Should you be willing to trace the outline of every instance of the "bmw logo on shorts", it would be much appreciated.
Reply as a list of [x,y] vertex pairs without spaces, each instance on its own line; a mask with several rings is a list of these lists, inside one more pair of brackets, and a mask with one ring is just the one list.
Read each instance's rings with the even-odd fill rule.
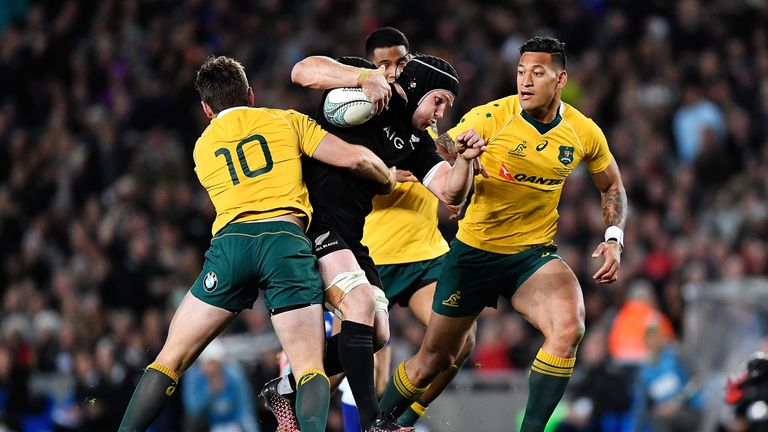
[[206,274],[203,282],[204,290],[207,292],[213,292],[217,288],[218,284],[218,279],[216,273],[211,271]]

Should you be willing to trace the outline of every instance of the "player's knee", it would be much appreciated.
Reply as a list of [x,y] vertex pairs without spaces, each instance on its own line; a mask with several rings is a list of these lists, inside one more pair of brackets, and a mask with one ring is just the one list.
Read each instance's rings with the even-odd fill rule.
[[448,353],[436,352],[430,352],[422,357],[422,366],[419,370],[419,381],[423,381],[430,382],[436,375],[445,370],[450,368],[457,360],[457,356]]
[[554,341],[558,349],[559,353],[552,353],[554,354],[564,356],[572,356],[576,348],[579,344],[585,333],[585,327],[583,318],[574,317],[562,321],[556,326],[556,330],[554,334]]
[[339,307],[345,319],[361,322],[370,322],[373,318],[375,310],[375,300],[371,285],[367,284],[362,284],[355,287],[350,291],[341,303]]
[[377,352],[386,346],[389,340],[390,336],[389,325],[378,325],[378,319],[374,327],[374,341],[373,339],[374,347],[374,352]]
[[326,307],[333,312],[341,319],[349,319],[355,321],[371,324],[375,306],[375,297],[371,286],[362,270],[347,272],[343,272],[337,275],[325,290],[325,299]]
[[376,352],[383,348],[389,340],[390,336],[390,332],[388,314],[386,311],[381,311],[377,310],[374,319],[374,351]]

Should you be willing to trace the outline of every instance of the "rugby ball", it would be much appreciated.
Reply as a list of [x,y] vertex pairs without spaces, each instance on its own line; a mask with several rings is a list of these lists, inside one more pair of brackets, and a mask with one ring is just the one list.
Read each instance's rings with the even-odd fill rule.
[[371,118],[372,103],[368,99],[361,88],[337,88],[328,92],[323,103],[323,109],[324,115],[330,124],[340,127],[347,127],[356,126],[364,123]]

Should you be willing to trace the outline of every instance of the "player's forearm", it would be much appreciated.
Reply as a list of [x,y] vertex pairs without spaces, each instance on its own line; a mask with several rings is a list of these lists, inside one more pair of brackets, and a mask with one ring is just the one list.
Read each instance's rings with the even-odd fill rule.
[[441,194],[437,197],[446,204],[453,205],[458,205],[464,201],[471,187],[473,175],[472,161],[466,159],[460,155],[455,161],[454,165],[447,171]]
[[360,87],[359,79],[365,70],[360,68],[342,64],[329,57],[321,56],[312,56],[306,58],[295,64],[291,72],[291,78],[294,83],[301,86],[316,89],[328,89],[342,87]]
[[606,226],[617,226],[623,230],[625,226],[627,214],[627,199],[626,192],[623,187],[619,186],[612,187],[601,193],[601,203],[603,218]]
[[447,133],[442,133],[435,141],[436,147],[439,155],[450,163],[454,163],[458,154],[457,151],[456,144],[452,137]]
[[[378,156],[366,147],[355,145],[354,148],[357,153],[355,162],[349,169],[354,175],[371,181],[381,185],[385,190],[390,188],[386,187],[395,181],[390,170],[387,166]],[[394,183],[390,185],[394,188]]]

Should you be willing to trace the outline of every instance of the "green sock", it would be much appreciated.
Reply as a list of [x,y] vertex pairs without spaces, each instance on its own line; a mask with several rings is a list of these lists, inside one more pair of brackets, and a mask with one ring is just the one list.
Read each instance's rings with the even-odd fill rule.
[[325,374],[321,371],[316,369],[308,369],[297,379],[296,398],[296,413],[299,423],[301,432],[324,432],[326,428],[330,399],[330,386],[329,381]]
[[398,418],[411,404],[422,396],[427,387],[421,388],[415,387],[409,380],[406,374],[404,362],[401,362],[394,373],[386,387],[383,395],[379,403],[382,413],[391,415],[394,418]]
[[423,415],[428,408],[428,404],[427,404],[420,400],[414,402],[401,414],[397,420],[397,423],[402,426],[414,426],[416,423]]
[[167,401],[176,390],[179,380],[178,374],[172,370],[156,363],[151,363],[146,369],[130,400],[119,428],[119,432],[144,432],[161,413]]
[[543,431],[552,413],[563,395],[573,370],[576,358],[561,358],[548,353],[540,349],[532,365],[529,380],[529,391],[528,400],[520,432],[539,432]]

